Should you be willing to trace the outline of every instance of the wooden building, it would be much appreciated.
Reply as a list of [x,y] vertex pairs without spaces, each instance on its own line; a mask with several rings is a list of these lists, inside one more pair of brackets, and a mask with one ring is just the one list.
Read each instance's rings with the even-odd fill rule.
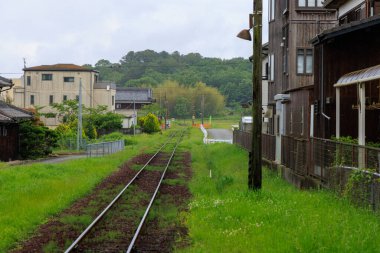
[[[19,145],[19,122],[23,120],[27,120],[32,118],[32,113],[19,108],[8,104],[3,101],[0,101],[0,161],[7,161],[16,159],[18,155]],[[0,91],[3,91],[14,86],[11,80],[1,77],[0,78]]]
[[[324,31],[313,39],[315,55],[314,69],[315,73],[315,91],[314,98],[316,107],[315,114],[315,137],[329,138],[333,135],[340,136],[351,136],[359,139],[359,144],[365,145],[365,140],[380,142],[380,65],[380,52],[379,48],[380,42],[380,14],[379,1],[361,1],[358,5],[358,1],[327,1],[326,7],[337,8],[341,11],[338,16],[340,25]],[[342,12],[344,4],[349,6],[346,13]]]
[[124,88],[118,87],[116,90],[116,102],[115,111],[120,114],[124,115],[123,128],[129,128],[133,125],[137,124],[136,120],[137,118],[137,111],[141,109],[145,105],[150,105],[153,101],[153,96],[151,88],[138,88],[132,87]]
[[273,107],[274,117],[274,133],[276,136],[276,161],[281,162],[281,136],[289,136],[293,138],[306,139],[309,137],[310,107],[313,101],[314,75],[313,61],[314,55],[314,51],[310,41],[313,37],[336,24],[336,17],[335,10],[330,10],[323,8],[321,0],[310,1],[300,0],[293,1],[285,0],[269,0],[269,49],[268,53],[269,65],[268,88],[268,104]]

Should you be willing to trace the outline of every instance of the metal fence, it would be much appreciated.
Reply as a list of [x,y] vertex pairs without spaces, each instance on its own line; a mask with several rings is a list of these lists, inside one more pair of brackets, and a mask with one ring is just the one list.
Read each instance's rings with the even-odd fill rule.
[[[77,140],[76,138],[62,138],[58,140],[57,144],[59,148],[64,149],[72,150],[76,150],[78,145]],[[82,141],[80,145],[80,149],[85,149],[87,143],[85,139],[82,139]]]
[[91,157],[102,156],[109,154],[115,153],[124,149],[124,140],[119,140],[117,141],[109,142],[105,142],[92,144],[88,144],[86,150],[87,157]]

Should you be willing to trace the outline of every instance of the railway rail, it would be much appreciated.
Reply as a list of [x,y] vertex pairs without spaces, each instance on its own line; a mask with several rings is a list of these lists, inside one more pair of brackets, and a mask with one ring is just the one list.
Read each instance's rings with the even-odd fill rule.
[[[121,251],[131,252],[149,213],[160,188],[161,184],[165,177],[165,175],[172,161],[178,146],[183,137],[184,132],[177,132],[168,137],[168,139],[146,163],[142,167],[117,195],[107,206],[76,239],[66,250],[65,253],[74,252],[79,252],[94,251],[84,241],[91,237],[91,234],[107,215],[112,212],[120,201],[121,197],[125,195],[128,199],[128,194],[127,189],[129,189],[140,180],[141,181],[151,180],[153,178],[149,176],[148,167],[155,163],[163,164],[162,168],[160,176],[152,177],[158,179],[157,185],[154,187],[154,191],[151,196],[148,204],[139,222],[137,227],[129,237],[131,238],[127,247]],[[99,243],[95,243],[96,248],[95,251],[99,251]],[[114,249],[121,250],[116,244]],[[96,238],[96,235],[92,235],[93,238]],[[169,148],[170,152],[166,152]],[[164,164],[162,160],[165,160]],[[131,205],[130,208],[134,208]],[[109,252],[109,249],[105,250]]]

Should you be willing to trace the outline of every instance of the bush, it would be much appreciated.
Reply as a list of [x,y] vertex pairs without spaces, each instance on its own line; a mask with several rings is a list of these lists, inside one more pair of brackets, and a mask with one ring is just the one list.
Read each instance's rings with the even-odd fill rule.
[[35,125],[33,121],[25,121],[20,124],[20,155],[22,159],[34,159],[46,156],[52,153],[54,147],[57,147],[58,135],[56,132],[44,126],[39,125]]
[[139,119],[139,124],[141,121],[142,127],[144,132],[149,133],[159,132],[160,130],[160,124],[158,119],[154,114],[150,113],[149,113],[145,116],[141,118],[143,119]]

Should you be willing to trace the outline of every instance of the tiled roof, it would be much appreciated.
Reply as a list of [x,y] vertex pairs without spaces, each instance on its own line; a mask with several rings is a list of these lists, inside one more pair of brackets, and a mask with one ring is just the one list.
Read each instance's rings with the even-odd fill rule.
[[3,123],[13,122],[14,121],[10,118],[4,115],[3,116],[0,112],[0,122]]
[[0,76],[0,88],[5,87],[12,87],[13,85],[12,80],[5,78]]
[[32,113],[12,105],[10,105],[4,102],[5,101],[0,101],[0,122],[1,120],[10,121],[18,121],[24,119],[31,119],[32,117]]
[[151,89],[147,88],[117,88],[116,93],[116,102],[134,102],[132,101],[141,102],[152,102],[152,94]]
[[25,71],[72,71],[91,72],[99,72],[88,68],[73,64],[56,64],[54,65],[44,65],[26,68],[22,69]]

